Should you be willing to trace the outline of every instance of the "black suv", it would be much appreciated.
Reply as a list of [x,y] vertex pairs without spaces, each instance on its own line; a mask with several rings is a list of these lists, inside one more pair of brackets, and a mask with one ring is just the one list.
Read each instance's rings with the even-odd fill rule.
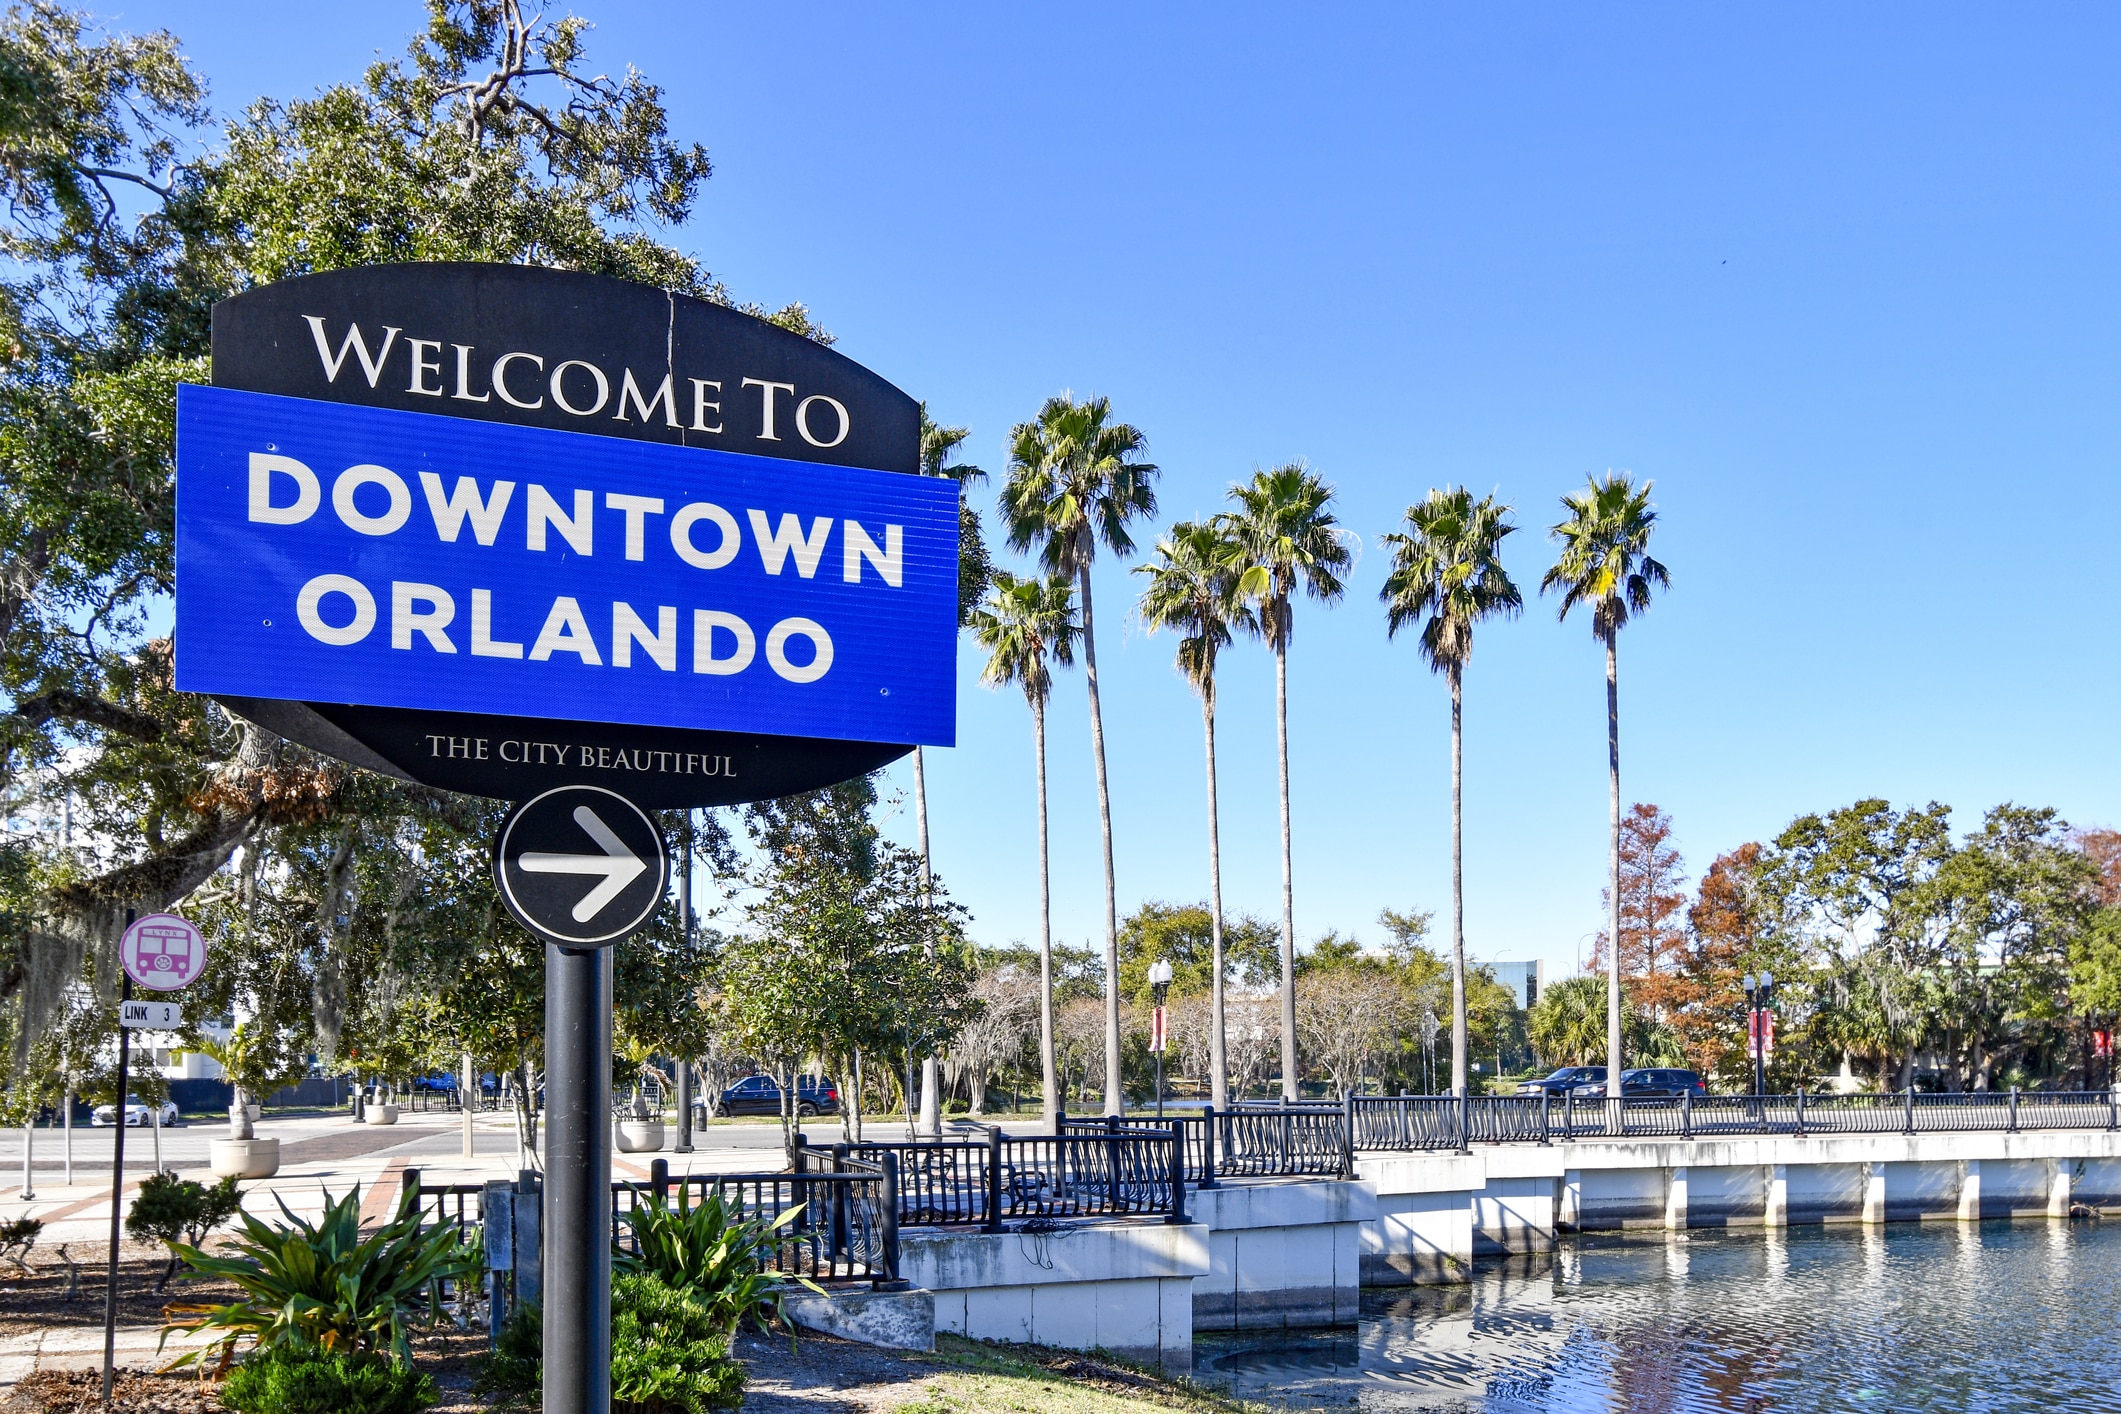
[[1592,1083],[1603,1083],[1606,1075],[1606,1066],[1569,1066],[1560,1068],[1545,1077],[1521,1082],[1516,1089],[1519,1095],[1537,1095],[1543,1091],[1559,1097],[1580,1086]]
[[[760,1074],[747,1077],[722,1092],[716,1112],[725,1115],[760,1114],[779,1115],[782,1109],[782,1091],[773,1077]],[[839,1113],[840,1098],[835,1084],[829,1080],[805,1076],[797,1079],[796,1112],[803,1117]]]
[[[1623,1098],[1674,1098],[1689,1093],[1697,1097],[1706,1096],[1705,1085],[1697,1073],[1687,1069],[1644,1068],[1623,1071],[1621,1077],[1621,1094]],[[1578,1088],[1574,1093],[1580,1098],[1605,1098],[1606,1087],[1602,1079]]]

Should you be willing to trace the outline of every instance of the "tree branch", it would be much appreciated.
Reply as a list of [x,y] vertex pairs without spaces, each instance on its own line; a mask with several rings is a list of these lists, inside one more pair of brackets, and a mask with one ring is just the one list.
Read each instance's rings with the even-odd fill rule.
[[165,728],[157,719],[99,698],[61,689],[35,695],[18,703],[11,720],[29,726],[41,726],[55,718],[87,723],[145,742],[159,741]]

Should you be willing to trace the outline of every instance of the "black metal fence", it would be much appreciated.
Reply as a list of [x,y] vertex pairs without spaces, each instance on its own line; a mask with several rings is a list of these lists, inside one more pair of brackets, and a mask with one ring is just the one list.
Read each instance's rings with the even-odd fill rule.
[[[669,1175],[667,1160],[653,1160],[648,1182],[614,1181],[612,1241],[619,1247],[639,1250],[630,1214],[656,1193],[670,1204],[695,1204],[714,1191],[748,1217],[774,1223],[793,1211],[762,1253],[766,1270],[819,1282],[868,1282],[879,1289],[900,1286],[896,1159],[871,1164],[848,1156],[810,1151],[800,1171],[787,1173]],[[481,1306],[488,1326],[497,1325],[516,1302],[535,1302],[541,1294],[541,1179],[528,1170],[513,1183],[426,1185],[418,1168],[402,1174],[400,1201],[415,1204],[430,1223],[453,1227],[462,1241],[479,1244],[484,1272],[479,1283],[439,1282],[434,1298],[464,1326],[478,1321]]]
[[844,1155],[806,1151],[798,1171],[783,1173],[669,1175],[667,1160],[652,1161],[650,1181],[613,1183],[613,1242],[623,1249],[639,1250],[630,1215],[656,1194],[673,1206],[696,1204],[713,1192],[751,1219],[780,1224],[764,1253],[766,1269],[819,1282],[869,1281],[881,1287],[898,1281],[899,1258],[896,1162],[870,1163]]
[[[821,1282],[868,1281],[881,1287],[899,1282],[901,1227],[960,1227],[994,1231],[1070,1220],[1132,1218],[1186,1222],[1186,1187],[1213,1188],[1221,1177],[1350,1177],[1359,1152],[1467,1151],[1474,1145],[1757,1135],[1902,1134],[2121,1128],[2121,1094],[2114,1092],[2008,1092],[1983,1093],[1637,1097],[1614,1101],[1545,1095],[1346,1097],[1339,1103],[1250,1103],[1155,1121],[1143,1117],[1061,1118],[1057,1135],[1021,1135],[988,1125],[982,1139],[800,1146],[793,1172],[670,1176],[667,1160],[653,1160],[648,1182],[614,1182],[613,1241],[633,1245],[629,1214],[653,1193],[689,1203],[715,1191],[750,1215],[774,1221],[793,1211],[768,1251],[768,1269]],[[512,1184],[422,1186],[418,1169],[407,1169],[404,1188],[432,1219],[485,1242],[489,1289],[439,1292],[444,1302],[465,1311],[482,1300],[529,1299],[536,1288],[538,1183],[531,1173]]]
[[1356,1151],[1464,1150],[1474,1144],[1566,1142],[1602,1138],[1683,1138],[1770,1134],[1789,1135],[2049,1130],[2121,1128],[2121,1106],[2114,1091],[1929,1094],[1910,1090],[1891,1094],[1633,1097],[1617,1101],[1550,1096],[1472,1097],[1433,1096],[1357,1097],[1347,1101]]
[[1009,1222],[1048,1222],[1090,1218],[1158,1216],[1171,1223],[1185,1222],[1185,1185],[1212,1176],[1212,1169],[1190,1163],[1184,1124],[1138,1121],[1088,1127],[1071,1120],[1055,1135],[1011,1135],[998,1126],[987,1126],[983,1140],[867,1143],[833,1149],[869,1163],[895,1163],[898,1177],[899,1221],[904,1226],[974,1226],[997,1233]]

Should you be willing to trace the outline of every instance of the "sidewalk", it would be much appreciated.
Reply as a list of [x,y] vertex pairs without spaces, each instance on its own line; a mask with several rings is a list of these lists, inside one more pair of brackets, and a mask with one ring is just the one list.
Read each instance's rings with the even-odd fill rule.
[[[101,1328],[65,1327],[0,1338],[0,1392],[36,1371],[101,1369],[104,1336]],[[185,1353],[194,1337],[174,1334],[157,1352],[161,1333],[158,1326],[121,1326],[115,1331],[114,1363],[117,1368],[158,1369]]]
[[[257,1136],[281,1140],[282,1166],[273,1178],[243,1183],[245,1210],[266,1217],[277,1217],[279,1201],[306,1218],[321,1212],[325,1189],[338,1197],[358,1182],[364,1193],[364,1216],[381,1218],[408,1167],[418,1169],[428,1187],[513,1179],[523,1165],[512,1116],[505,1111],[474,1114],[474,1157],[464,1158],[460,1112],[403,1113],[395,1126],[357,1124],[344,1113],[265,1118],[256,1125]],[[37,1249],[47,1253],[64,1241],[78,1256],[103,1249],[110,1232],[110,1168],[114,1130],[77,1127],[73,1133],[73,1184],[66,1185],[60,1132],[40,1129],[34,1143],[34,1201],[21,1200],[21,1130],[0,1131],[0,1221],[31,1215],[46,1224]],[[673,1177],[693,1173],[772,1172],[785,1168],[779,1125],[771,1122],[719,1121],[695,1133],[695,1153],[613,1154],[613,1179],[647,1180],[653,1159],[667,1160]],[[163,1165],[187,1177],[211,1184],[207,1144],[227,1133],[222,1123],[194,1123],[162,1132]],[[125,1207],[141,1180],[153,1172],[152,1132],[134,1128],[126,1132]],[[843,1138],[839,1122],[812,1120],[803,1129],[813,1145],[828,1147]],[[904,1124],[869,1122],[864,1133],[875,1139],[902,1139]],[[675,1125],[666,1132],[674,1145]]]

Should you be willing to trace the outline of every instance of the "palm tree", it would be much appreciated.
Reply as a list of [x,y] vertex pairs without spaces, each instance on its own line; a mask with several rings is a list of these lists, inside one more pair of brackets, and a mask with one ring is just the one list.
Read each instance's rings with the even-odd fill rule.
[[1610,1095],[1617,1096],[1623,1058],[1620,983],[1620,861],[1621,817],[1618,738],[1617,635],[1631,616],[1648,610],[1653,588],[1669,587],[1666,568],[1646,552],[1657,515],[1649,500],[1653,483],[1645,482],[1638,491],[1626,473],[1609,473],[1602,483],[1593,476],[1584,492],[1561,498],[1568,517],[1551,529],[1562,548],[1556,564],[1543,577],[1541,590],[1561,592],[1560,619],[1580,604],[1590,606],[1593,636],[1605,646],[1610,801],[1607,1056]]
[[1009,475],[1000,499],[1011,547],[1021,552],[1036,547],[1048,573],[1077,580],[1093,751],[1102,832],[1106,919],[1105,972],[1106,1032],[1105,1114],[1123,1111],[1119,1007],[1116,899],[1110,802],[1098,680],[1090,570],[1100,542],[1120,557],[1134,550],[1127,523],[1155,513],[1155,465],[1139,459],[1147,443],[1138,428],[1110,421],[1109,399],[1091,398],[1079,403],[1066,393],[1047,400],[1033,420],[1016,426],[1009,437]]
[[1212,522],[1184,522],[1174,526],[1155,548],[1155,560],[1133,571],[1149,579],[1140,603],[1140,616],[1151,630],[1169,628],[1181,633],[1176,666],[1201,696],[1206,752],[1212,963],[1211,1050],[1211,1105],[1220,1112],[1228,1106],[1225,1010],[1225,964],[1222,915],[1215,731],[1216,694],[1214,674],[1218,651],[1232,641],[1232,627],[1253,627],[1253,613],[1238,592],[1235,547],[1223,528]]
[[1446,675],[1451,701],[1452,880],[1452,1094],[1465,1094],[1467,1083],[1467,1045],[1462,870],[1462,677],[1472,650],[1474,625],[1484,617],[1521,612],[1522,596],[1500,563],[1500,542],[1517,528],[1508,521],[1510,507],[1497,505],[1492,495],[1475,502],[1464,487],[1432,491],[1424,502],[1409,507],[1404,516],[1405,533],[1387,533],[1382,540],[1393,549],[1393,568],[1380,594],[1387,607],[1388,637],[1426,616],[1418,646],[1433,669]]
[[1080,631],[1067,577],[1021,578],[996,570],[986,600],[972,611],[969,623],[976,639],[990,654],[982,679],[993,687],[1013,682],[1021,686],[1033,716],[1037,774],[1041,916],[1040,952],[1041,978],[1040,1000],[1042,1099],[1046,1132],[1055,1132],[1060,1103],[1054,1027],[1046,761],[1045,711],[1052,686],[1048,660],[1072,665],[1074,644]]
[[1239,546],[1240,594],[1259,607],[1255,628],[1275,654],[1282,863],[1281,1006],[1282,1087],[1285,1099],[1297,1097],[1292,845],[1288,756],[1287,655],[1293,627],[1293,598],[1300,584],[1316,600],[1330,604],[1344,593],[1343,576],[1354,560],[1345,535],[1329,506],[1334,490],[1300,461],[1256,473],[1250,483],[1230,488],[1239,510],[1216,518]]
[[[976,466],[950,464],[969,434],[969,428],[937,425],[924,402],[920,406],[920,475],[956,480],[960,488],[960,540],[959,573],[960,624],[964,624],[983,594],[991,571],[984,544],[979,517],[964,496],[965,487],[985,481],[988,473]],[[916,815],[924,898],[931,893],[932,868],[929,845],[923,748],[916,746],[913,751]],[[918,1132],[940,1134],[939,1061],[933,1055],[922,1059]]]

